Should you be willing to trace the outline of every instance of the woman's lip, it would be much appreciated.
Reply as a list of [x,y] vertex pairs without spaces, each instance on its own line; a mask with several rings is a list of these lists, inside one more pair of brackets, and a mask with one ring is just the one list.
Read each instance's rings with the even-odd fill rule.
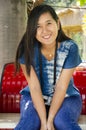
[[42,37],[45,39],[49,39],[51,35],[47,35]]

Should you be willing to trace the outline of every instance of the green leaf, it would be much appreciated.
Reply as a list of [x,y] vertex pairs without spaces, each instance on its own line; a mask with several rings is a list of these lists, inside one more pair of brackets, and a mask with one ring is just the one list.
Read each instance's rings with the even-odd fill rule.
[[80,6],[84,6],[86,4],[86,0],[80,0]]

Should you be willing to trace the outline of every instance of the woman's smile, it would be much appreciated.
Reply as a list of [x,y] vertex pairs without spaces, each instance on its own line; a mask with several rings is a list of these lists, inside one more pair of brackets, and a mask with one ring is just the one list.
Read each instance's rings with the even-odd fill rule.
[[51,34],[47,35],[45,35],[41,37],[48,40],[51,36]]

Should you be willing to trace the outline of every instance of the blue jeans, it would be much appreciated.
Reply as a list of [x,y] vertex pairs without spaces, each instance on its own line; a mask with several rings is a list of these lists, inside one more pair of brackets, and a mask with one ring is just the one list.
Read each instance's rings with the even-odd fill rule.
[[[65,98],[62,105],[56,115],[54,119],[54,122],[55,130],[81,130],[81,129],[77,122],[81,112],[82,104],[81,97],[77,95],[78,96],[72,96]],[[40,130],[40,120],[36,110],[34,106],[31,98],[29,94],[25,95],[22,95],[21,101],[20,104],[20,108],[21,108],[20,112],[21,116],[20,114],[20,120],[18,124],[15,128],[14,130]],[[48,113],[49,108],[48,105],[46,108]]]

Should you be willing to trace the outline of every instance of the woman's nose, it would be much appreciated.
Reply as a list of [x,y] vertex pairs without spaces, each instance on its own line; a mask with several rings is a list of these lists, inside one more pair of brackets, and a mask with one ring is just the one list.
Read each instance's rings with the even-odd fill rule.
[[48,31],[47,27],[45,25],[42,29],[42,33],[47,33]]

